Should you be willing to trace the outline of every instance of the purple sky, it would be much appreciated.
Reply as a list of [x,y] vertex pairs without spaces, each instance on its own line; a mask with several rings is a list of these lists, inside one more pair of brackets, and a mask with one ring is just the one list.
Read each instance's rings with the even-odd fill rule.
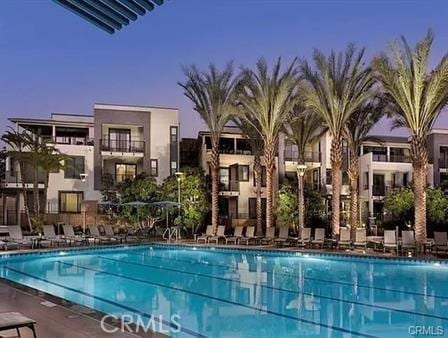
[[[204,68],[210,61],[222,65],[232,58],[236,64],[252,65],[261,55],[272,61],[279,56],[290,61],[294,56],[309,57],[314,47],[327,51],[333,48],[339,50],[351,41],[366,47],[369,57],[385,49],[388,42],[404,34],[412,43],[421,38],[430,26],[436,34],[432,62],[438,61],[448,48],[448,1],[386,0],[369,1],[353,0],[336,1],[274,0],[171,0],[114,35],[107,34],[49,0],[1,0],[0,6],[0,122],[4,127],[9,116],[46,118],[53,112],[67,112],[91,114],[94,102],[171,106],[180,108],[182,137],[196,137],[198,129],[203,129],[202,123],[177,85],[182,78],[181,65],[194,63]],[[390,134],[389,127],[384,122],[375,129],[377,133]],[[448,127],[448,118],[443,115],[437,125]]]

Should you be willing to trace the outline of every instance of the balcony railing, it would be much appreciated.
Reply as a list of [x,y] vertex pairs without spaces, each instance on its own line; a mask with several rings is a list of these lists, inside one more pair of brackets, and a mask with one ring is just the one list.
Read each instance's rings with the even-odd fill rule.
[[386,162],[405,163],[409,163],[410,161],[410,156],[406,155],[400,155],[390,154],[389,156],[386,154],[377,154],[373,153],[372,156],[373,161],[378,162]]
[[94,145],[94,140],[93,138],[85,137],[62,136],[57,136],[52,138],[52,142],[56,144],[77,145]]
[[145,141],[136,141],[118,140],[106,138],[100,139],[101,145],[101,150],[104,151],[122,152],[143,153],[145,150]]
[[[313,152],[307,151],[309,152],[305,152],[305,162],[320,162],[321,159],[320,152]],[[297,150],[285,150],[284,153],[284,160],[287,161],[292,161],[297,162],[298,160],[299,155]]]
[[221,191],[238,192],[240,191],[240,185],[238,180],[231,180],[227,182],[220,182],[219,190]]

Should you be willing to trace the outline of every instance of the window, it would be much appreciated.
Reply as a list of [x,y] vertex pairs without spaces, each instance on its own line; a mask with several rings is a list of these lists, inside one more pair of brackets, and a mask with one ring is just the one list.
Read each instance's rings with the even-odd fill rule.
[[115,166],[115,181],[117,182],[121,182],[127,179],[131,179],[135,178],[137,169],[136,168],[136,164],[116,163]]
[[177,168],[177,163],[176,161],[172,161],[171,164],[170,172],[172,176],[173,175],[178,171]]
[[170,126],[170,174],[173,175],[178,171],[179,154],[179,150],[178,143],[179,145],[178,132],[178,127],[176,126]]
[[178,132],[178,127],[176,127],[172,126],[171,128],[170,126],[170,134],[171,138],[170,136],[171,143],[177,143],[178,137],[177,138]]
[[342,185],[348,185],[350,182],[349,177],[347,171],[343,171],[342,174]]
[[130,151],[131,137],[131,133],[129,129],[124,129],[110,128],[109,131],[109,146],[111,151],[121,151],[123,152]]
[[238,176],[240,182],[243,181],[247,182],[248,180],[249,182],[249,166],[247,165],[239,165],[238,168],[239,171]]
[[15,169],[16,161],[11,157],[9,158],[10,162],[10,176],[13,177],[15,176]]
[[[261,167],[262,171],[261,169],[261,175],[262,187],[266,187],[266,168],[267,167],[263,166]],[[255,175],[253,175],[253,185],[255,188],[256,184]]]
[[85,160],[83,156],[74,156],[67,158],[65,161],[64,176],[65,178],[74,179],[80,179],[80,174],[86,173],[85,172]]
[[59,212],[66,213],[80,213],[81,211],[81,204],[83,200],[83,192],[66,192],[60,191],[59,194]]
[[151,159],[150,162],[150,167],[151,165],[150,172],[150,176],[158,177],[158,160],[156,159]]
[[229,168],[220,168],[219,171],[219,180],[220,184],[222,187],[222,189],[228,189],[229,185],[230,177]]

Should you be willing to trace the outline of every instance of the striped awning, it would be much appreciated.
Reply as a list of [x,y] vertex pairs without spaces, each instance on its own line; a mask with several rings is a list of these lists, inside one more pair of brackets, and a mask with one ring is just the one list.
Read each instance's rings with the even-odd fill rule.
[[120,30],[123,26],[127,26],[131,22],[137,20],[139,16],[142,16],[149,12],[153,11],[156,7],[163,4],[165,0],[53,0],[53,1],[76,14],[94,25],[111,34],[115,33],[116,30]]

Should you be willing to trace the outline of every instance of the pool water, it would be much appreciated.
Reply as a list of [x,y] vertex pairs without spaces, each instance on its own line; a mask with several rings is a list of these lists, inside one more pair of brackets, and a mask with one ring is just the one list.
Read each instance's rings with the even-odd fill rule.
[[0,257],[0,277],[31,287],[102,312],[115,315],[130,314],[159,322],[153,328],[175,337],[408,337],[418,328],[448,335],[448,265],[438,263],[302,254],[287,254],[246,250],[227,250],[156,245],[142,245],[127,247],[58,251],[47,254],[12,255]]

